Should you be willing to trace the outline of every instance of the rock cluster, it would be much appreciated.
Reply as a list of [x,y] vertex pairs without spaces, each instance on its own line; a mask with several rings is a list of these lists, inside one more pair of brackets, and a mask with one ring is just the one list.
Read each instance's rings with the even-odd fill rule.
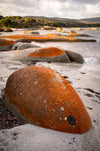
[[29,67],[23,68],[13,73],[8,79],[5,90],[5,97],[8,108],[13,111],[13,112],[27,121],[31,123],[42,127],[64,132],[73,133],[83,133],[87,131],[91,128],[91,121],[88,113],[87,112],[85,107],[78,95],[73,88],[61,75],[54,71],[50,69],[42,67],[30,66],[32,67]]
[[21,40],[19,39],[25,39],[29,41],[44,42],[50,41],[53,42],[51,41],[56,42],[67,42],[65,41],[70,42],[96,42],[96,40],[92,39],[82,39],[78,38],[80,39],[73,37],[75,36],[69,35],[65,35],[51,34],[43,35],[39,35],[35,34],[37,35],[33,34],[18,34],[20,35],[15,35],[1,36],[1,38],[8,38]]
[[[26,42],[19,42],[11,40],[3,39],[1,37],[0,42],[0,51],[18,50],[22,50],[30,48],[36,48],[31,54],[29,50],[28,56],[27,54],[25,57],[26,57],[26,59],[30,60],[39,61],[54,62],[60,62],[71,63],[69,62],[83,63],[84,61],[83,57],[79,54],[71,51],[64,50],[60,48],[54,47],[39,48],[37,48],[41,46],[36,45]],[[25,53],[23,56],[23,59],[24,57]],[[20,53],[21,55],[21,52]]]

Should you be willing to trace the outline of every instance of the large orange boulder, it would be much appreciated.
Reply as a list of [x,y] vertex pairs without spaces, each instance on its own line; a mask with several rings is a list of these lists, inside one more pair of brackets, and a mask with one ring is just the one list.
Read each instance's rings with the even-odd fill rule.
[[73,133],[83,133],[87,131],[91,128],[91,121],[86,109],[80,98],[71,85],[58,73],[50,69],[43,67],[30,66],[30,67],[23,68],[13,73],[8,79],[5,90],[5,96],[6,102],[9,108],[10,109],[16,114],[20,115],[22,117],[27,121],[38,126],[64,132]]

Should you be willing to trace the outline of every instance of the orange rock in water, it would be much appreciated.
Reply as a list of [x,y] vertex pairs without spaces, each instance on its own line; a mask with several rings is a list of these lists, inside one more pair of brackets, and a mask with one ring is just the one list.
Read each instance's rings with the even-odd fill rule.
[[61,55],[65,54],[64,53],[64,51],[56,47],[45,47],[47,48],[42,48],[37,51],[38,52],[34,52],[28,55],[28,57],[53,57]]
[[11,40],[1,39],[0,40],[0,46],[7,46],[12,44],[15,43],[15,42]]
[[31,123],[42,127],[51,129],[64,132],[73,133],[83,133],[87,131],[91,128],[91,121],[88,112],[87,112],[85,107],[78,95],[73,88],[61,75],[54,71],[50,69],[44,67],[40,67],[33,66],[29,67],[23,68],[13,73],[8,79],[5,90],[5,97],[8,107],[17,114],[21,115],[27,121]]
[[51,41],[49,40],[54,41],[56,41],[54,40],[58,41],[62,40],[63,41],[75,40],[75,38],[71,37],[63,36],[59,36],[55,34],[51,34],[41,35],[35,36],[34,34],[34,36],[30,34],[31,35],[23,34],[21,35],[15,35],[1,36],[1,38],[5,38],[16,39],[30,39],[34,41]]

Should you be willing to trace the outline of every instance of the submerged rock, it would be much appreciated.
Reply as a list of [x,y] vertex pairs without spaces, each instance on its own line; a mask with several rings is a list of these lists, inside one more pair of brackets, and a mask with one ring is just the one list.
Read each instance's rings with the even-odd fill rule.
[[87,131],[91,128],[91,121],[88,112],[87,112],[85,107],[78,95],[70,84],[58,73],[50,69],[44,67],[40,67],[33,66],[29,67],[23,68],[13,73],[8,79],[5,90],[5,97],[8,108],[12,111],[17,115],[23,118],[24,120],[36,125],[46,128],[71,133],[83,133]]

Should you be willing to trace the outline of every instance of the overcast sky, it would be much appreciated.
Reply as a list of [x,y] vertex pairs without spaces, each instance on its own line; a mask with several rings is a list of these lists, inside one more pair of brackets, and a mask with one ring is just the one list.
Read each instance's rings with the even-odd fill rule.
[[96,17],[100,17],[100,0],[0,0],[0,15],[7,16],[38,16],[55,17],[71,18],[75,19],[86,18]]

